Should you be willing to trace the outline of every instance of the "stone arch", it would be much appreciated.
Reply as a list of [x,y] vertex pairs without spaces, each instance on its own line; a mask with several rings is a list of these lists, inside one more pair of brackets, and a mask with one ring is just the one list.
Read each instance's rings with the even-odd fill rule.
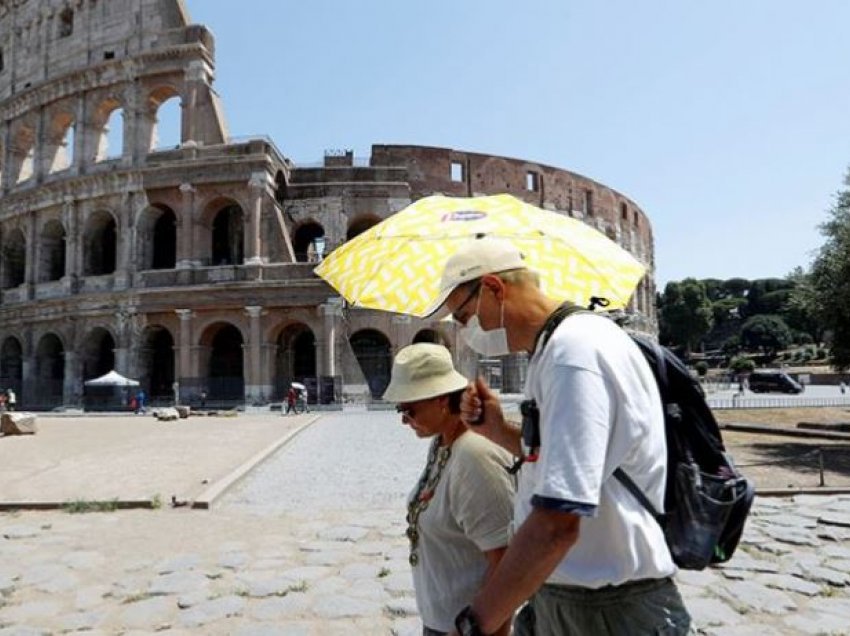
[[273,399],[283,399],[287,389],[292,381],[302,382],[317,377],[316,342],[315,334],[309,326],[300,322],[294,322],[281,329],[275,341],[275,355]]
[[206,359],[201,361],[209,400],[244,401],[244,338],[240,330],[230,322],[219,321],[207,326],[204,330],[200,339],[200,343]]
[[35,127],[28,124],[22,124],[18,129],[13,138],[13,154],[16,159],[17,174],[13,176],[15,183],[22,183],[33,177],[35,166],[34,162],[35,152]]
[[124,111],[121,101],[115,97],[108,97],[100,102],[95,109],[94,122],[94,130],[96,141],[94,161],[100,162],[122,156],[124,148]]
[[73,165],[75,129],[75,120],[73,114],[66,111],[61,111],[55,114],[49,128],[45,156],[48,173],[53,173],[69,169]]
[[117,224],[114,217],[108,210],[98,210],[91,214],[86,221],[83,243],[84,247],[84,260],[83,275],[88,276],[94,276],[110,274],[115,271],[117,262]]
[[19,395],[21,395],[23,372],[23,348],[19,338],[12,336],[7,336],[0,347],[0,390],[11,388]]
[[177,243],[177,216],[171,208],[163,204],[155,204],[143,210],[137,222],[137,265],[140,270],[153,269],[173,269],[176,265]]
[[323,258],[326,244],[325,239],[325,231],[321,224],[312,220],[301,223],[297,226],[293,233],[293,249],[296,261],[301,262],[317,262]]
[[151,91],[148,97],[147,125],[149,130],[146,134],[148,152],[170,148],[179,147],[182,138],[181,105],[180,93],[176,87],[166,84],[158,86]]
[[450,349],[450,341],[441,330],[432,328],[423,328],[418,331],[411,340],[411,344],[420,343],[433,343],[442,345]]
[[150,325],[144,329],[141,335],[139,353],[139,382],[146,388],[151,399],[170,400],[173,396],[173,384],[176,378],[175,369],[175,343],[171,332],[166,328],[160,325]]
[[44,407],[56,406],[62,404],[65,373],[65,349],[61,339],[53,332],[42,335],[36,347],[35,366],[35,381],[31,387],[27,387],[29,403]]
[[349,222],[346,233],[346,240],[350,240],[382,221],[381,217],[375,214],[362,214],[355,217]]
[[14,228],[6,234],[3,241],[2,258],[2,289],[8,289],[16,287],[25,282],[26,272],[26,252],[27,250],[26,239],[23,232],[20,228]]
[[245,216],[242,207],[233,201],[220,203],[210,221],[210,264],[214,266],[223,265],[239,265],[244,262]]
[[38,282],[46,282],[59,280],[65,276],[66,260],[66,233],[63,224],[58,219],[51,219],[44,224],[40,233],[39,242]]
[[390,341],[382,332],[374,329],[362,329],[352,334],[348,340],[368,385],[373,399],[380,399],[389,382],[392,363],[392,349]]
[[103,327],[95,327],[84,337],[79,350],[83,381],[99,377],[115,369],[115,340],[111,332]]

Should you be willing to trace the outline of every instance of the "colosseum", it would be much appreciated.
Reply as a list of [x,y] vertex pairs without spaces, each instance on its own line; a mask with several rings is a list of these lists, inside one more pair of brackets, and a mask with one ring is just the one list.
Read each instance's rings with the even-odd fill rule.
[[[20,406],[34,410],[81,405],[85,381],[113,370],[138,380],[154,400],[196,402],[203,391],[210,403],[264,405],[278,401],[292,380],[306,383],[313,401],[337,405],[346,393],[379,396],[387,382],[393,353],[416,337],[444,333],[463,367],[476,364],[475,356],[456,342],[452,326],[347,306],[312,270],[331,249],[422,197],[434,193],[462,196],[507,192],[543,208],[583,219],[631,251],[649,269],[626,313],[633,328],[655,330],[652,231],[648,218],[632,200],[605,185],[569,171],[527,161],[430,146],[374,145],[366,162],[348,152],[326,152],[321,166],[298,166],[266,138],[231,138],[214,88],[214,37],[205,26],[192,24],[183,0],[1,0],[0,5],[0,143],[0,389],[15,388]],[[522,363],[483,363],[506,390],[516,390],[522,378]],[[166,117],[173,117],[180,137],[163,146],[157,135]]]

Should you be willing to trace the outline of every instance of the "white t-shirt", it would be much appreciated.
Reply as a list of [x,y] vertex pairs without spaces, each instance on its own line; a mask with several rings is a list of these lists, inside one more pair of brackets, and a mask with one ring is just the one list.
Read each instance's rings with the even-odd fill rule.
[[[453,442],[449,459],[444,468],[431,500],[418,519],[418,563],[412,569],[417,604],[424,626],[440,631],[452,631],[457,614],[469,603],[482,584],[488,563],[482,552],[506,546],[511,522],[514,489],[513,479],[504,468],[513,461],[507,452],[475,433],[467,431]],[[415,487],[408,500],[417,494]]]
[[546,582],[595,588],[641,579],[663,578],[676,571],[660,527],[634,496],[612,474],[617,467],[622,467],[658,510],[662,510],[666,468],[666,445],[663,414],[656,382],[645,358],[629,336],[608,318],[579,313],[561,321],[541,353],[541,342],[530,360],[525,395],[536,400],[540,413],[541,448],[538,462],[524,464],[520,473],[515,509],[516,526],[522,524],[534,505],[571,511],[581,516],[579,538]]

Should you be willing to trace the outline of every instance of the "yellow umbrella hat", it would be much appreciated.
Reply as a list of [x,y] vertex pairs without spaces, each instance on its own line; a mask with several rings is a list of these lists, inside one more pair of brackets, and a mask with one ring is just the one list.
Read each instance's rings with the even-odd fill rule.
[[494,237],[509,241],[522,252],[526,266],[540,275],[542,290],[550,297],[586,305],[592,296],[608,298],[610,309],[624,308],[646,269],[628,252],[603,234],[582,222],[565,215],[540,209],[509,195],[504,195],[458,198],[435,195],[421,199],[342,245],[326,257],[314,271],[329,283],[352,305],[424,317],[442,294],[439,286],[446,262],[462,243],[484,237]]

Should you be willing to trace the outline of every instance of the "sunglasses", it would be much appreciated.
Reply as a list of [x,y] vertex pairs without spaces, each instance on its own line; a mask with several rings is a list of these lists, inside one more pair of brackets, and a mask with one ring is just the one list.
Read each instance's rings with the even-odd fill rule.
[[414,418],[414,408],[410,405],[406,405],[398,404],[395,408],[396,412],[402,415],[403,418],[412,419]]
[[479,290],[481,286],[481,281],[479,280],[472,288],[469,294],[465,299],[452,313],[452,317],[455,322],[463,324],[463,322],[460,317],[460,313],[465,306],[473,299]]

